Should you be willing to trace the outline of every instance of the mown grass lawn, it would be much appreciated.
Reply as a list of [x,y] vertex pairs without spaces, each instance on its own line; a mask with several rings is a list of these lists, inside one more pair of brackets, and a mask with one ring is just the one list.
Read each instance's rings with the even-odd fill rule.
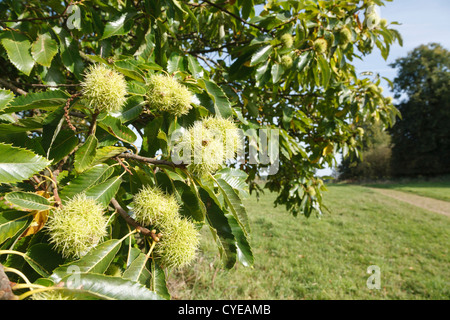
[[[387,299],[450,299],[450,280],[449,238],[450,219],[380,195],[360,186],[338,185],[329,187],[325,200],[332,213],[325,213],[320,219],[289,216],[284,207],[273,208],[274,194],[265,194],[258,203],[255,197],[246,200],[252,231],[252,244],[256,261],[252,269],[241,265],[229,271],[221,270],[217,251],[205,227],[199,260],[189,268],[169,275],[172,299]],[[368,277],[367,268],[372,265],[379,266],[381,273],[381,290],[368,289],[366,283]]]
[[450,201],[450,177],[446,177],[437,180],[423,181],[392,182],[390,183],[373,184],[369,186],[396,190],[401,191],[412,193],[423,196],[446,201]]

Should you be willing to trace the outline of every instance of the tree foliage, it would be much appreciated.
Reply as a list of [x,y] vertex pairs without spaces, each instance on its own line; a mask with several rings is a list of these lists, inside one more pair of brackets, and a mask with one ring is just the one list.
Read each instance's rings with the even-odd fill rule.
[[381,123],[368,124],[361,127],[359,139],[362,140],[361,157],[348,157],[344,159],[339,166],[339,179],[344,180],[375,180],[389,178],[391,175],[391,154],[392,156],[391,138],[390,133],[386,131]]
[[[390,101],[384,98],[379,87],[381,79],[358,75],[352,62],[376,50],[386,59],[393,42],[402,40],[397,31],[377,15],[376,6],[383,6],[383,1],[334,0],[330,1],[192,0],[96,1],[10,1],[0,2],[0,86],[0,170],[1,194],[4,198],[0,214],[0,262],[12,270],[11,278],[20,283],[15,292],[26,298],[74,297],[78,298],[135,299],[170,298],[165,283],[170,264],[158,255],[172,243],[159,247],[170,236],[181,244],[187,243],[173,235],[173,228],[189,222],[199,229],[203,226],[210,230],[225,267],[231,269],[237,262],[252,266],[251,232],[242,197],[260,188],[256,182],[271,162],[258,161],[207,167],[213,171],[192,170],[184,163],[172,162],[173,134],[182,128],[193,128],[195,122],[210,117],[231,119],[245,133],[247,155],[250,141],[256,141],[260,151],[279,164],[277,173],[268,175],[266,188],[279,194],[275,204],[283,204],[295,215],[321,214],[323,182],[313,175],[316,170],[335,163],[336,154],[342,151],[345,155],[359,152],[358,125],[379,120],[385,125],[392,125],[398,113]],[[82,204],[94,199],[107,219],[105,237],[91,236],[92,246],[75,258],[63,255],[51,238],[52,225],[59,213],[72,210],[89,213]],[[167,197],[175,199],[179,216],[173,220],[162,218],[153,225],[145,225],[133,216],[134,197],[145,188],[157,188],[161,194],[161,213]],[[183,112],[170,112],[185,99],[171,91],[154,91],[150,85],[153,76],[166,74],[187,89],[192,98]],[[120,101],[116,96],[120,80],[103,86],[121,74],[126,81],[127,97],[121,109],[101,105],[98,92],[105,95],[105,101]],[[86,77],[95,65],[109,69],[112,77],[98,73],[102,86],[86,86]],[[279,146],[276,150],[263,143],[260,128],[277,129]],[[197,233],[188,225],[182,230],[190,236]],[[203,139],[199,149],[205,149],[211,142]],[[76,202],[80,209],[71,206],[80,196],[84,202]],[[170,102],[155,103],[171,97]],[[73,231],[68,220],[68,232]]]
[[414,49],[405,57],[397,59],[391,66],[398,70],[394,88],[398,98],[403,98],[398,107],[402,114],[402,119],[391,130],[393,138],[393,174],[400,176],[410,176],[446,174],[450,172],[450,129],[448,125],[450,118],[450,52],[440,45],[434,43],[427,45],[422,45]]

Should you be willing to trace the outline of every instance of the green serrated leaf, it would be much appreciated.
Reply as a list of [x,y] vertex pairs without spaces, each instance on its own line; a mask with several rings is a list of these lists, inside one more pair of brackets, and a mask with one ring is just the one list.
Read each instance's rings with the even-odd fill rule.
[[59,90],[52,90],[48,91],[35,93],[30,93],[25,96],[20,96],[16,98],[11,102],[9,106],[5,108],[5,112],[15,112],[38,108],[41,109],[45,109],[49,108],[56,109],[57,107],[64,106],[70,96],[69,94],[63,91]]
[[221,259],[225,267],[229,269],[235,265],[237,254],[236,240],[233,234],[227,218],[219,203],[215,201],[215,199],[211,197],[209,192],[205,188],[200,188],[199,192],[202,200],[206,206],[207,212],[207,219],[212,234],[218,248]]
[[83,273],[88,272],[101,274],[106,271],[122,245],[122,240],[112,239],[100,244],[79,260],[61,266],[54,270],[50,277],[54,282],[58,282],[69,273]]
[[75,156],[74,167],[76,171],[80,173],[88,169],[92,163],[94,159],[96,154],[96,150],[98,143],[98,141],[94,135],[90,135],[86,140],[84,144],[75,152]]
[[274,84],[278,83],[278,82],[281,78],[284,72],[284,69],[280,64],[274,63],[271,69],[272,80]]
[[106,207],[110,202],[113,197],[114,197],[118,190],[122,181],[121,176],[117,176],[109,179],[102,183],[87,189],[85,193],[88,198],[91,198],[102,204]]
[[328,63],[322,55],[321,54],[318,58],[318,63],[321,73],[322,86],[326,89],[327,88],[328,88],[331,77],[331,69]]
[[25,35],[12,31],[8,31],[1,41],[1,42],[7,53],[9,59],[14,66],[20,71],[29,76],[34,66],[34,61],[30,53],[31,43]]
[[268,58],[272,52],[273,49],[271,45],[267,45],[263,47],[262,47],[253,54],[251,58],[250,65],[250,66],[254,66],[259,63],[267,61]]
[[128,150],[126,147],[108,146],[105,147],[97,149],[94,160],[93,161],[91,165],[96,165],[101,163],[124,152]]
[[53,143],[48,151],[48,158],[52,160],[52,163],[56,163],[63,159],[66,156],[72,152],[78,144],[79,141],[74,132],[70,130],[61,130],[53,142]]
[[297,61],[297,70],[298,72],[302,72],[303,70],[309,62],[310,60],[310,52],[303,52],[299,57]]
[[145,104],[144,98],[141,96],[130,96],[132,97],[128,98],[124,107],[119,116],[119,119],[124,123],[129,122],[138,118],[141,113],[142,113],[143,107]]
[[[38,122],[30,121],[26,121],[24,124],[23,121],[19,120],[18,122],[14,123],[10,123],[6,124],[2,123],[0,125],[0,133],[1,135],[5,135],[23,132],[33,131],[33,130],[42,128],[42,124]],[[32,119],[28,119],[26,120],[30,120]]]
[[50,67],[54,56],[58,53],[58,47],[57,42],[53,40],[49,34],[40,34],[31,47],[31,52],[32,56],[36,62],[43,66]]
[[122,277],[129,280],[134,281],[146,286],[149,285],[150,280],[152,276],[146,265],[149,259],[149,257],[143,253],[140,253],[138,256],[123,273]]
[[199,84],[206,90],[206,92],[211,99],[213,103],[214,107],[214,113],[223,117],[226,118],[230,117],[232,114],[231,104],[228,98],[222,89],[213,81],[207,80],[201,79],[203,80],[199,80]]
[[17,192],[12,192],[5,195],[6,200],[15,205],[23,209],[32,210],[36,210],[41,211],[50,209],[53,205],[47,199],[37,194],[28,192],[16,191]]
[[107,180],[111,176],[114,171],[114,169],[105,164],[99,164],[86,171],[71,181],[64,187],[60,191],[60,196],[63,202],[74,197],[77,194],[85,192],[86,190]]
[[180,213],[185,216],[193,219],[196,221],[204,222],[205,218],[205,211],[203,203],[200,200],[198,196],[192,188],[186,184],[182,181],[177,180],[172,182],[176,192],[179,196],[182,204]]
[[107,22],[105,26],[103,34],[101,40],[114,36],[126,35],[130,30],[134,23],[133,19],[136,14],[136,11],[130,11],[122,14],[116,17],[112,20]]
[[247,177],[248,177],[247,173],[239,169],[230,168],[226,167],[216,172],[214,176],[216,178],[220,178],[227,182],[234,190],[238,192],[241,197],[245,197],[249,196],[248,184],[246,182]]
[[241,227],[247,237],[250,232],[250,228],[247,213],[242,201],[239,196],[236,192],[228,183],[228,182],[220,178],[218,179],[213,178],[216,182],[231,212]]
[[32,220],[32,216],[26,212],[22,212],[14,210],[9,210],[0,212],[0,244],[6,240],[12,238],[21,230]]
[[76,278],[70,275],[60,280],[64,287],[77,292],[85,292],[100,299],[111,300],[156,300],[161,299],[156,293],[136,282],[116,277],[90,273],[81,273],[83,274],[78,274]]
[[50,161],[45,158],[34,153],[28,150],[1,143],[0,144],[0,183],[10,183],[19,182],[29,178],[35,174],[42,170],[50,164]]
[[153,259],[151,263],[151,272],[152,278],[151,276],[152,284],[152,290],[156,292],[159,296],[169,301],[171,297],[166,284],[166,277],[164,272],[157,262]]
[[204,73],[202,66],[200,64],[196,58],[190,55],[188,55],[187,58],[188,64],[188,68],[190,72],[194,78],[202,78]]
[[56,26],[52,29],[57,33],[60,40],[60,45],[59,47],[61,55],[61,60],[65,68],[74,74],[78,79],[82,79],[82,75],[84,68],[84,63],[82,59],[80,54],[79,43],[71,37],[69,33],[64,29]]
[[237,254],[237,259],[245,266],[252,266],[254,262],[254,258],[253,254],[248,238],[244,233],[238,222],[236,220],[233,215],[227,214],[227,218],[233,234],[236,240]]
[[14,95],[11,91],[3,89],[0,89],[0,110],[1,110],[7,107],[10,103],[10,102],[14,100]]
[[45,243],[37,243],[29,248],[26,253],[25,259],[35,271],[39,273],[41,276],[46,277],[50,276],[51,272],[61,264],[64,260],[62,256],[54,250],[52,245]]
[[183,71],[185,70],[184,65],[184,57],[183,55],[179,53],[174,52],[170,55],[167,66],[167,71],[170,73],[174,73],[177,71]]
[[121,140],[126,142],[131,143],[135,142],[137,138],[136,134],[129,128],[121,123],[120,119],[112,117],[108,115],[103,119],[98,122],[98,125],[112,135],[117,138]]

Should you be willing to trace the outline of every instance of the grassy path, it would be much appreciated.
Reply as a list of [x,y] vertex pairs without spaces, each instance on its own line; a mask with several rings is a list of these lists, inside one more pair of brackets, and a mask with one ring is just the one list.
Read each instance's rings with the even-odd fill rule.
[[380,193],[384,195],[413,205],[424,209],[430,211],[442,214],[450,217],[450,202],[445,201],[431,198],[418,195],[414,194],[391,189],[372,188],[370,189],[374,191]]
[[440,178],[432,179],[426,181],[422,180],[400,181],[394,181],[390,182],[378,183],[366,185],[368,187],[395,190],[405,192],[422,196],[450,202],[450,177],[442,177]]
[[[273,203],[275,195],[267,192],[258,202],[254,196],[245,201],[252,230],[251,240],[256,264],[251,268],[240,265],[228,271],[223,270],[209,230],[202,229],[203,237],[198,259],[193,265],[181,271],[171,273],[169,277],[170,289],[173,299],[381,299],[450,299],[450,287],[448,283],[450,276],[450,218],[392,198],[366,187],[350,185],[329,186],[329,191],[325,193],[325,202],[331,212],[327,212],[319,219],[313,216],[308,219],[300,216],[294,219],[282,206],[274,208]],[[379,266],[381,273],[381,290],[369,290],[366,283],[368,278],[367,269],[373,265]]]

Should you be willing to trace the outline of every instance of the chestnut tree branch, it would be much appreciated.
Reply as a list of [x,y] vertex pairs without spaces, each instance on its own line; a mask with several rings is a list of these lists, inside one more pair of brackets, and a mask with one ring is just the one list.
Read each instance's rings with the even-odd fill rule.
[[238,20],[245,24],[257,29],[263,32],[267,32],[267,30],[266,29],[249,22],[231,12],[224,8],[218,5],[211,1],[207,0],[203,0],[203,3],[206,3],[212,6]]
[[14,85],[5,79],[0,78],[0,84],[9,89],[17,93],[18,94],[23,95],[27,95],[27,92],[22,89],[19,88]]
[[187,164],[176,164],[170,161],[164,160],[159,160],[151,158],[141,156],[131,153],[122,153],[117,156],[117,157],[127,159],[131,159],[139,161],[156,165],[163,165],[170,166],[176,168],[185,168]]
[[136,221],[123,209],[115,198],[112,198],[111,203],[119,214],[120,214],[128,224],[138,230],[138,232],[139,232],[145,236],[151,236],[154,241],[158,243],[159,239],[156,234],[157,233],[153,230],[149,230],[149,229],[142,226]]

